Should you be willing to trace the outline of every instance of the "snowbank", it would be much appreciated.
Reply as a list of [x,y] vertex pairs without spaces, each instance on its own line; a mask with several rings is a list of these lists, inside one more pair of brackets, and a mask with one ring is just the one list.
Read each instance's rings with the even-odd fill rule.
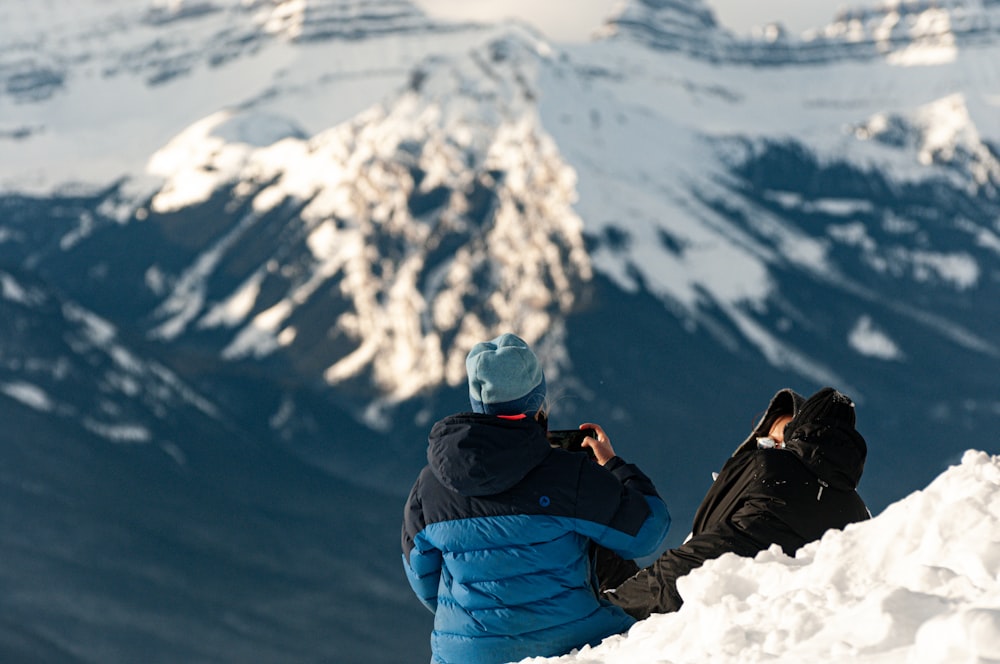
[[1000,662],[1000,457],[968,450],[959,465],[950,468],[927,487],[890,506],[873,520],[830,533],[799,551],[795,558],[784,556],[776,546],[751,560],[729,554],[709,563],[678,582],[685,604],[679,613],[655,616],[634,626],[627,635],[608,638],[600,646],[557,658],[524,660],[586,664],[796,662],[850,661],[868,664],[929,663],[953,664]]

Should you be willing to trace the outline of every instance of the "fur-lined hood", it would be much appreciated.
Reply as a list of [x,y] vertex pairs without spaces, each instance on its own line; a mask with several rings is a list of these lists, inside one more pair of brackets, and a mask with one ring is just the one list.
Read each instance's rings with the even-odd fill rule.
[[747,438],[736,450],[733,455],[734,456],[748,449],[757,449],[757,438],[767,436],[774,421],[781,415],[790,414],[794,418],[799,412],[806,399],[788,387],[777,392],[772,398],[767,409]]

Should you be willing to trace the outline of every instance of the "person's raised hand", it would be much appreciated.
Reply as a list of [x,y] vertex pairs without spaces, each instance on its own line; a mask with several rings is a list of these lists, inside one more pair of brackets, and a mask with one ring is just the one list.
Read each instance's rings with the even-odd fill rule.
[[580,429],[589,428],[593,429],[596,433],[596,437],[588,437],[584,439],[581,445],[591,449],[594,453],[597,461],[600,465],[604,465],[615,456],[615,452],[607,435],[601,426],[593,423],[586,423],[579,426]]

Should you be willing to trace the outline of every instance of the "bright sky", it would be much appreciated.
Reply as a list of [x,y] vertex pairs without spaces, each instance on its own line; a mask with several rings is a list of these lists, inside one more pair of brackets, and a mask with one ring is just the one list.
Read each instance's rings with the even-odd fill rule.
[[[554,41],[585,41],[593,30],[599,27],[617,3],[617,0],[474,0],[414,0],[431,14],[466,19],[495,20],[507,17],[516,16],[534,25]],[[829,23],[839,8],[851,6],[865,6],[875,4],[872,0],[756,0],[706,0],[715,13],[719,22],[737,33],[746,33],[754,26],[780,21],[793,34]]]

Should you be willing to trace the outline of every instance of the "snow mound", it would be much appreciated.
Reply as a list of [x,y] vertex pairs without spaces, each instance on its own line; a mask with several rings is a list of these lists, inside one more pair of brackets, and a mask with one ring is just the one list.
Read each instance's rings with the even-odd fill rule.
[[710,562],[678,582],[686,602],[679,613],[654,616],[635,625],[628,634],[607,639],[599,646],[558,658],[525,660],[606,664],[726,662],[831,662],[951,664],[1000,661],[1000,457],[968,450],[959,465],[951,467],[927,487],[894,504],[872,520],[840,531],[831,531],[790,558],[775,547],[750,560],[729,554]]

